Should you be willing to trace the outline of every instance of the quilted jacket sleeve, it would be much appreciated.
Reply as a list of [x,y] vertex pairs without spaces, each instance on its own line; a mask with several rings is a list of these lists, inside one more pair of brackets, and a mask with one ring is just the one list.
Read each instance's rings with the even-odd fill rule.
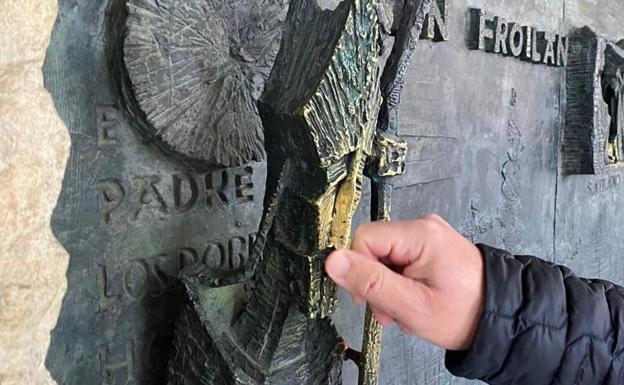
[[624,348],[624,289],[606,281],[581,279],[574,275],[569,269],[529,256],[513,256],[504,251],[479,245],[485,259],[486,291],[485,307],[475,339],[469,350],[462,352],[447,352],[446,365],[449,371],[457,376],[480,380],[493,385],[624,385],[624,368],[622,352]]

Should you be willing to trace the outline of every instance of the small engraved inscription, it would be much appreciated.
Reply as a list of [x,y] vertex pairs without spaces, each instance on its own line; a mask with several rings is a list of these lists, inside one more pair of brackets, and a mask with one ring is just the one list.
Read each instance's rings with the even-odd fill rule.
[[525,36],[525,32],[527,28],[520,25],[516,23],[511,23],[509,29],[510,29],[508,42],[509,46],[510,54],[515,57],[520,57],[523,53],[526,42]]
[[509,33],[509,27],[507,21],[501,17],[497,16],[494,18],[495,32],[494,37],[495,41],[494,48],[494,53],[498,53],[508,55],[507,44]]
[[593,181],[589,182],[587,186],[587,195],[591,197],[595,196],[613,189],[621,185],[621,175],[611,175],[611,176]]
[[229,184],[229,174],[226,169],[222,171],[205,175],[204,179],[205,193],[205,201],[206,207],[214,207],[218,205],[225,206],[229,205],[229,200],[225,190]]
[[199,193],[199,189],[197,181],[192,175],[184,174],[176,174],[172,176],[173,182],[173,198],[175,211],[179,213],[185,213],[192,209],[197,201]]
[[121,304],[121,300],[119,295],[109,295],[106,266],[99,266],[98,278],[99,298],[98,307],[98,311],[106,311],[112,308],[118,308]]
[[235,172],[235,191],[236,199],[237,203],[244,203],[248,202],[253,201],[253,191],[254,185],[252,179],[253,171],[253,167],[245,167]]
[[256,186],[254,182],[255,169],[251,166],[245,166],[220,170],[206,174],[177,173],[170,175],[152,175],[131,177],[126,182],[114,178],[101,180],[97,186],[101,223],[108,224],[115,220],[128,218],[133,222],[149,215],[168,216],[188,213],[199,209],[212,210],[246,204],[256,200]]
[[144,383],[147,370],[155,375],[157,371],[162,371],[161,363],[166,362],[168,357],[168,348],[163,348],[170,343],[171,335],[170,331],[161,329],[146,333],[140,338],[125,338],[119,335],[110,336],[112,340],[100,343],[97,355],[99,361],[101,380],[101,385],[132,385]]
[[423,27],[420,38],[422,39],[436,41],[449,41],[449,31],[447,23],[449,19],[449,8],[446,0],[432,0],[430,11],[425,18]]
[[134,215],[134,219],[137,219],[143,209],[155,209],[164,213],[168,213],[168,207],[159,188],[159,183],[161,180],[160,176],[153,175],[155,176],[138,177],[139,185],[140,186],[138,190],[137,199],[138,204],[135,206]]
[[521,25],[517,23],[509,22],[503,17],[491,15],[483,10],[472,8],[470,12],[471,26],[473,35],[470,48],[510,56],[540,64],[551,66],[567,66],[568,44],[567,37],[547,31],[540,31],[535,28]]
[[110,147],[118,145],[119,141],[116,135],[118,131],[119,125],[117,118],[117,111],[114,107],[106,105],[97,105],[96,108],[97,142],[97,146],[100,148]]
[[108,180],[103,180],[98,183],[98,187],[101,217],[102,222],[107,223],[110,221],[112,212],[116,210],[121,204],[125,197],[124,189],[120,181],[113,179],[106,179]]
[[142,301],[147,298],[155,298],[163,295],[174,287],[176,281],[186,268],[204,266],[214,270],[226,272],[239,269],[247,263],[256,237],[255,232],[246,236],[234,235],[226,239],[210,241],[200,247],[181,247],[174,251],[161,253],[153,256],[131,259],[117,272],[104,266],[99,266],[98,277],[98,285],[100,294],[99,303],[99,311],[105,311],[119,308],[122,304],[126,305]]
[[[134,373],[135,365],[134,341],[128,341],[125,346],[124,352],[118,355],[113,355],[108,346],[101,347],[99,355],[102,379],[102,385],[113,385],[118,383],[127,384],[133,384],[135,381]],[[116,375],[125,379],[125,381],[119,382],[116,381]]]

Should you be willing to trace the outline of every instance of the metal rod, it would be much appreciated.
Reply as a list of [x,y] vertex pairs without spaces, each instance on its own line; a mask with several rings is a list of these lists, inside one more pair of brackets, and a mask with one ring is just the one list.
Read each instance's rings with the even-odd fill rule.
[[359,385],[377,385],[379,377],[380,359],[382,337],[383,329],[382,327],[375,318],[370,306],[367,306],[366,311],[361,359],[359,370]]
[[[375,318],[371,308],[367,304],[365,319],[362,348],[361,361],[359,367],[359,385],[377,385],[379,380],[380,357],[383,328]],[[372,190],[371,217],[372,221],[390,221],[392,186],[389,177],[380,177],[378,178],[373,178],[371,185]]]

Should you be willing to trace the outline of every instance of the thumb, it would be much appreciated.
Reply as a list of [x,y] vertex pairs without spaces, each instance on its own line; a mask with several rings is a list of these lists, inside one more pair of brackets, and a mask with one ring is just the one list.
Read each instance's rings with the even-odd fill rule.
[[329,276],[340,286],[347,290],[357,299],[362,299],[387,314],[394,319],[400,322],[414,322],[413,316],[417,316],[419,300],[425,297],[427,289],[423,284],[403,276],[391,270],[383,264],[377,261],[350,250],[340,250],[332,253],[326,261],[326,270]]

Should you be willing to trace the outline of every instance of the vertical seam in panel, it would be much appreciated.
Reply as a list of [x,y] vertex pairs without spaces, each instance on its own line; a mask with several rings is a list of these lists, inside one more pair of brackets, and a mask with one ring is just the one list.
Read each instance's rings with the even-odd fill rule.
[[[565,127],[565,120],[564,118],[566,107],[565,99],[566,95],[566,66],[561,67],[561,72],[559,75],[559,118],[556,141],[556,157],[555,161],[556,171],[555,186],[554,209],[553,232],[553,243],[552,247],[553,253],[553,262],[557,261],[558,230],[557,226],[558,218],[558,208],[559,186],[560,178],[563,177],[560,166],[563,131]],[[560,33],[567,34],[566,27],[566,0],[562,0],[562,21]]]

